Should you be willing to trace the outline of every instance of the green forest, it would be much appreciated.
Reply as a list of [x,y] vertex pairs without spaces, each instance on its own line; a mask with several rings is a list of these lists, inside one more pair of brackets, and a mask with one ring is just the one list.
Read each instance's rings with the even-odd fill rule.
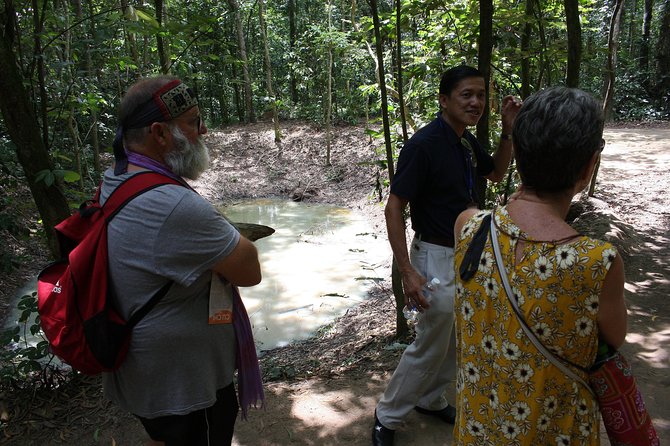
[[[464,63],[476,66],[488,77],[490,112],[496,114],[498,99],[509,93],[524,97],[546,86],[560,84],[582,88],[603,99],[610,120],[667,120],[670,112],[670,3],[657,0],[628,0],[426,1],[379,2],[287,0],[279,2],[264,0],[193,1],[175,2],[166,0],[105,2],[92,0],[26,1],[6,0],[1,13],[0,95],[0,186],[4,191],[20,183],[29,187],[45,228],[50,228],[69,213],[69,202],[78,202],[98,181],[101,169],[100,154],[109,152],[116,125],[116,107],[126,88],[139,77],[165,72],[179,76],[196,90],[209,128],[272,119],[276,126],[276,139],[282,138],[277,124],[283,120],[305,120],[325,125],[366,121],[378,129],[383,109],[388,111],[387,143],[399,142],[435,113],[436,86],[444,67]],[[488,148],[494,131],[495,119],[482,119],[476,135]],[[11,199],[5,193],[0,208],[0,228],[12,227],[12,218],[2,212]],[[7,269],[10,253],[1,253],[0,264]]]

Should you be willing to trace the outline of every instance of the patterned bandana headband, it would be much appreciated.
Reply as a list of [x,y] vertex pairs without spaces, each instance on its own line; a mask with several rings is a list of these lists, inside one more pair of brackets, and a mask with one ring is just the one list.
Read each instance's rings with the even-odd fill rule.
[[162,122],[172,120],[198,104],[197,98],[192,90],[179,80],[173,80],[165,85],[153,94],[151,99],[137,108],[126,120],[122,125],[124,130],[140,128],[148,126],[155,122]]
[[163,122],[172,120],[198,104],[194,91],[179,80],[175,79],[169,82],[153,94],[149,100],[137,107],[135,111],[127,117],[118,129],[113,144],[114,154],[117,161],[115,173],[125,172],[127,165],[127,157],[123,144],[123,131],[146,127],[155,122]]

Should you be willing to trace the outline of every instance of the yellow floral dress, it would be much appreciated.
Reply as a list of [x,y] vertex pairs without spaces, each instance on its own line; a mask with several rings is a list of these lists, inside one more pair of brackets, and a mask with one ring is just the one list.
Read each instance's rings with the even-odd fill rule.
[[[478,213],[465,224],[455,251],[456,281],[455,315],[456,319],[456,348],[458,364],[457,387],[457,403],[458,413],[454,430],[455,445],[599,445],[599,413],[596,401],[584,387],[566,376],[540,353],[523,332],[502,285],[489,237],[481,257],[477,273],[465,284],[459,277],[459,266],[473,236],[487,212]],[[533,241],[514,224],[505,208],[499,208],[495,216],[502,257],[510,277],[510,284],[526,322],[550,351],[586,370],[594,362],[598,341],[597,317],[600,291],[605,277],[617,252],[611,244],[581,235],[561,244]],[[517,265],[514,253],[519,238],[526,240],[521,261]],[[572,366],[575,372],[586,379],[586,374]]]

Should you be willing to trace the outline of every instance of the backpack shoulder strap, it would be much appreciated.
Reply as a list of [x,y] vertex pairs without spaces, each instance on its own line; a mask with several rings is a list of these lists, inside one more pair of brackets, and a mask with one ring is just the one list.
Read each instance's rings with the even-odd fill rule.
[[122,182],[110,195],[105,202],[103,208],[109,220],[129,202],[141,194],[159,186],[167,184],[172,184],[187,187],[187,185],[177,180],[162,174],[151,171],[142,171],[130,177]]
[[[102,208],[105,210],[107,222],[113,218],[125,205],[141,194],[159,186],[167,184],[172,184],[191,188],[187,184],[162,174],[151,171],[142,171],[123,181],[109,196]],[[170,280],[147,301],[142,307],[132,314],[127,323],[128,327],[133,327],[165,296],[172,285],[174,281]]]

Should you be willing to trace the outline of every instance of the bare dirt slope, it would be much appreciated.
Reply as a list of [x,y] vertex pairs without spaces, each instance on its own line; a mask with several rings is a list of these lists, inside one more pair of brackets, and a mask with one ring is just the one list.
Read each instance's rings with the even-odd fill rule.
[[[605,136],[608,142],[603,157],[595,199],[582,201],[575,206],[576,224],[583,232],[611,239],[623,253],[627,272],[626,296],[629,306],[629,333],[624,351],[632,363],[648,407],[662,438],[670,438],[670,301],[666,298],[670,293],[670,205],[668,165],[670,160],[670,125],[607,129]],[[251,412],[248,421],[238,421],[234,445],[369,445],[374,407],[403,349],[393,337],[395,320],[389,280],[372,291],[369,299],[321,331],[312,339],[265,353],[261,360],[266,383],[266,407]],[[331,156],[332,166],[325,166],[326,142],[322,130],[294,123],[283,127],[284,138],[280,147],[275,144],[271,124],[257,124],[211,132],[207,140],[214,153],[213,167],[194,187],[214,202],[228,203],[252,197],[285,196],[349,207],[368,217],[375,231],[385,237],[378,185],[385,175],[373,162],[379,157],[361,126],[335,128]],[[97,378],[84,378],[82,383],[53,392],[22,393],[0,396],[7,408],[8,421],[1,424],[0,444],[15,445],[140,445],[146,438],[138,422],[101,398]],[[396,436],[398,445],[426,445],[450,444],[451,427],[414,413]],[[602,445],[609,444],[604,435]]]

